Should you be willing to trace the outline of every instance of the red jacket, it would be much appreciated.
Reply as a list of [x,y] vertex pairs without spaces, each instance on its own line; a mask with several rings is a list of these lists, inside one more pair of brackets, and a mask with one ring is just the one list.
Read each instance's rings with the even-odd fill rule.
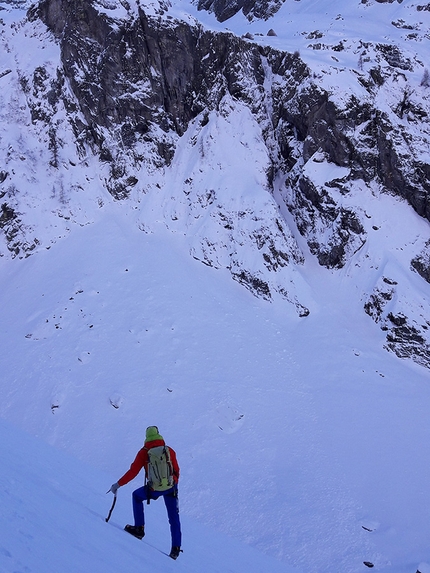
[[[155,440],[150,442],[146,442],[144,447],[140,449],[131,465],[129,470],[118,480],[118,484],[122,486],[128,483],[138,475],[143,467],[145,470],[145,477],[147,477],[148,457],[148,449],[159,446],[164,446],[165,444],[164,440]],[[169,447],[170,457],[173,468],[173,477],[175,484],[178,483],[180,471],[175,452],[171,447]]]

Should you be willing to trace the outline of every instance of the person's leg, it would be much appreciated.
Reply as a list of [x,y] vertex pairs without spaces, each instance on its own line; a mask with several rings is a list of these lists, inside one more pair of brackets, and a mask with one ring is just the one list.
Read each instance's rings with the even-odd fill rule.
[[147,493],[147,488],[148,487],[144,486],[133,491],[132,497],[133,511],[135,526],[139,527],[140,526],[144,526],[145,522],[143,504],[147,499],[148,491]]
[[129,533],[139,539],[143,538],[145,534],[144,527],[144,517],[143,502],[146,501],[148,493],[146,486],[143,486],[133,492],[132,497],[133,510],[135,525],[131,525],[127,524],[124,529]]
[[174,489],[176,490],[172,493],[164,495],[164,501],[166,506],[170,527],[172,543],[172,547],[181,547],[181,527],[180,523],[179,510],[178,495],[177,488]]

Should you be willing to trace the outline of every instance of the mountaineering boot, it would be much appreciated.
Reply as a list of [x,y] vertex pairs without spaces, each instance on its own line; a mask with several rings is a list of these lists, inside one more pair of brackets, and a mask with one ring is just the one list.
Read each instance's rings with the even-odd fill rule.
[[179,555],[182,550],[177,546],[173,546],[175,547],[172,547],[169,557],[170,557],[175,560],[177,559]]
[[144,526],[140,526],[126,525],[124,529],[127,532],[139,539],[143,538],[145,534],[144,530]]

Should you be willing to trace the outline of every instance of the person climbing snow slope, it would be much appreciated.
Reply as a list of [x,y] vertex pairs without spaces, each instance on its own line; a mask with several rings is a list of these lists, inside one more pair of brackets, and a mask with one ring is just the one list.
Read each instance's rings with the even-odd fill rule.
[[144,538],[145,531],[144,500],[148,504],[153,500],[163,497],[167,511],[170,527],[172,544],[169,557],[176,560],[181,551],[181,528],[179,515],[178,494],[178,483],[180,471],[175,451],[166,445],[156,426],[149,426],[146,430],[146,436],[144,447],[139,450],[129,469],[109,490],[115,495],[119,487],[126,485],[138,475],[143,467],[145,471],[145,485],[133,491],[132,498],[134,521],[134,525],[126,525],[124,530],[139,539]]

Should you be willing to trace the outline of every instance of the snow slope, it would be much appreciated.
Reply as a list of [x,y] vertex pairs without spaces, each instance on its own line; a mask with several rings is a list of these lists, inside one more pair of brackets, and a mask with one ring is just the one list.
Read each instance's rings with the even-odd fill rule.
[[0,569],[2,573],[57,571],[64,573],[84,573],[150,570],[154,573],[174,571],[198,572],[203,569],[209,573],[230,571],[258,573],[268,571],[290,573],[294,570],[244,544],[239,543],[184,517],[182,526],[188,540],[180,557],[176,563],[167,557],[170,549],[168,528],[164,514],[164,503],[153,503],[147,510],[147,533],[144,540],[138,541],[123,531],[123,526],[130,518],[130,501],[127,494],[121,490],[109,524],[105,522],[112,497],[104,495],[103,491],[108,481],[108,476],[27,435],[13,426],[0,421],[0,453],[2,461],[2,472],[0,478],[0,497],[2,510],[0,516]]
[[[123,474],[141,445],[146,425],[155,424],[177,452],[182,469],[181,506],[184,519],[184,555],[174,564],[151,548],[147,567],[211,570],[205,552],[226,557],[219,565],[221,571],[253,571],[278,569],[272,557],[281,559],[283,572],[291,566],[312,573],[365,571],[364,561],[373,562],[376,570],[398,573],[415,572],[420,562],[430,562],[428,541],[430,462],[429,371],[384,352],[385,336],[362,310],[376,282],[386,275],[404,278],[399,304],[427,308],[428,284],[409,270],[409,263],[428,238],[428,224],[402,202],[371,188],[350,194],[368,214],[368,246],[340,272],[319,268],[290,220],[290,228],[307,259],[301,268],[288,268],[311,315],[300,318],[289,304],[259,300],[233,281],[227,270],[205,267],[188,253],[204,258],[195,246],[200,227],[181,201],[170,202],[183,166],[174,161],[170,172],[148,174],[147,189],[133,192],[129,203],[115,203],[102,187],[106,174],[93,157],[80,160],[64,126],[64,110],[58,109],[58,130],[64,141],[58,157],[62,170],[49,169],[48,140],[40,145],[18,82],[39,63],[55,70],[59,56],[53,45],[8,10],[2,14],[4,49],[0,79],[2,160],[12,166],[25,198],[16,203],[10,190],[10,206],[27,210],[28,242],[38,239],[33,257],[13,261],[0,258],[0,363],[2,367],[0,417],[90,465],[84,467],[2,427],[3,469],[0,538],[7,573],[17,570],[43,571],[48,538],[55,538],[52,567],[73,570],[142,566],[144,546],[102,522],[111,499],[104,492]],[[321,3],[305,0],[287,3],[269,22],[248,22],[240,14],[224,25],[184,4],[174,4],[168,14],[195,15],[216,29],[232,28],[238,34],[251,31],[259,41],[300,53],[331,90],[358,89],[354,70],[360,68],[361,41],[391,41],[413,47],[414,70],[405,75],[418,86],[428,59],[427,12],[418,12],[413,2],[387,4]],[[258,182],[266,160],[254,125],[244,122],[243,141],[260,149],[252,170],[233,160],[235,129],[216,117],[205,132],[223,136],[230,181],[251,173]],[[204,164],[186,146],[195,134],[191,126],[176,155],[189,162],[199,186],[221,185],[216,163],[222,152],[208,145],[210,161]],[[146,538],[154,547],[167,551],[165,508],[154,503],[156,529]],[[121,526],[130,518],[129,497],[133,484],[122,490],[112,523]],[[408,30],[390,23],[398,20],[408,13],[418,37],[408,40]],[[345,37],[346,50],[311,47],[319,42],[332,47]],[[233,542],[234,538],[262,551],[267,558]],[[309,164],[312,177],[319,179],[318,165]],[[268,27],[276,28],[277,37],[266,37]],[[277,209],[274,201],[267,201],[267,211]],[[233,110],[238,123],[246,115]],[[15,51],[17,41],[23,41],[23,50]],[[35,458],[30,468],[22,461]]]
[[[304,319],[280,302],[270,304],[256,298],[231,279],[226,271],[209,268],[190,258],[179,235],[169,234],[162,224],[150,234],[141,233],[131,222],[136,215],[115,202],[102,208],[99,222],[80,228],[52,247],[24,260],[0,261],[2,397],[0,416],[105,472],[107,483],[96,488],[102,494],[124,473],[142,443],[145,426],[155,423],[177,452],[182,469],[181,486],[181,514],[245,542],[300,569],[321,573],[337,570],[362,571],[365,559],[375,564],[375,570],[405,573],[430,558],[428,547],[430,430],[428,371],[380,350],[382,335],[356,305],[351,305],[350,288],[356,288],[347,271],[329,272],[309,261],[307,280],[316,300],[310,316]],[[193,535],[185,533],[184,547]]]

